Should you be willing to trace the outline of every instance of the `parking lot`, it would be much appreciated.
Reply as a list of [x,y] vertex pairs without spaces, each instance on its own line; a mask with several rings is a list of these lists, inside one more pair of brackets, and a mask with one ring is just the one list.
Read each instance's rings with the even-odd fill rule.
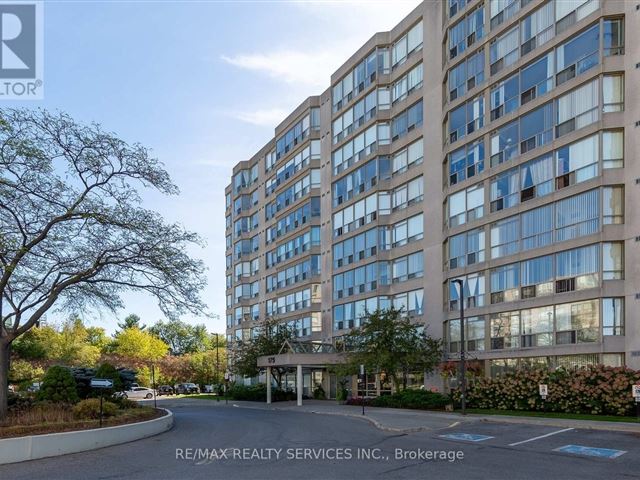
[[435,437],[445,441],[460,444],[471,444],[491,448],[498,448],[530,451],[537,454],[562,455],[577,458],[593,459],[612,462],[637,462],[640,466],[640,434],[634,433],[534,425],[511,424],[501,423],[497,418],[495,422],[478,422],[463,424],[439,432]]

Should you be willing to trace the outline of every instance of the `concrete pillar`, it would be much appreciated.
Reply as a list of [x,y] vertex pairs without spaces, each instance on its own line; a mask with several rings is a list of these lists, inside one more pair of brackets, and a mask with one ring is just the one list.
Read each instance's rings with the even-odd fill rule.
[[303,384],[302,365],[297,365],[296,386],[297,384],[297,404],[298,406],[302,406],[302,400]]
[[271,367],[267,367],[266,373],[267,395],[266,403],[271,405],[272,401],[272,378]]
[[375,374],[376,395],[377,396],[379,397],[381,394],[381,387],[380,374]]

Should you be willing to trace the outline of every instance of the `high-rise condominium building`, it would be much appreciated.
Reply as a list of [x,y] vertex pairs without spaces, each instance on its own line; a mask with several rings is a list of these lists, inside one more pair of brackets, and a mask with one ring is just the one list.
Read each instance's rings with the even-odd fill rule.
[[[331,75],[331,86],[318,96],[308,98],[277,127],[273,138],[250,159],[236,165],[226,195],[227,339],[249,339],[264,318],[272,317],[292,325],[301,340],[330,343],[360,324],[363,312],[396,305],[433,336],[444,338],[447,356],[454,361],[460,349],[460,296],[453,279],[464,280],[467,353],[491,375],[525,365],[578,366],[599,363],[640,368],[640,213],[640,49],[640,0],[447,0],[423,2],[390,32],[377,33]],[[311,371],[304,388],[321,376],[323,371]]]

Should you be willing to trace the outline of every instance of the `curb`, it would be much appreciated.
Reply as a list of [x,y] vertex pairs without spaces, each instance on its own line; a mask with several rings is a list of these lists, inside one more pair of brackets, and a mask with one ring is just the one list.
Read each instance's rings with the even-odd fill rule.
[[163,433],[171,429],[174,423],[174,415],[169,409],[160,408],[167,413],[160,417],[145,421],[103,428],[82,430],[0,439],[0,465],[14,463],[87,451],[127,443]]

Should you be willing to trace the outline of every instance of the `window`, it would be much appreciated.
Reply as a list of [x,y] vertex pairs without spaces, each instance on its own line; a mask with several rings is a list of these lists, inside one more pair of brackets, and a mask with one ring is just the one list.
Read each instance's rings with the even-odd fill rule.
[[603,36],[604,56],[612,56],[624,54],[624,19],[604,19],[604,25]]
[[493,304],[518,300],[520,291],[519,287],[520,273],[520,264],[516,263],[492,269],[490,273],[491,289],[491,304]]
[[531,14],[524,18],[520,26],[521,36],[521,55],[524,55],[547,42],[555,35],[554,22],[554,2],[549,2]]
[[521,262],[521,298],[524,299],[538,297],[547,295],[551,295],[555,293],[554,284],[554,270],[553,255],[544,256],[532,259]]
[[449,71],[448,78],[449,100],[453,101],[484,81],[484,50],[481,50]]
[[518,169],[516,168],[505,172],[499,175],[492,180],[490,184],[490,198],[491,202],[490,207],[491,212],[495,212],[504,209],[512,207],[519,203],[519,180]]
[[602,143],[603,169],[616,168],[622,168],[624,165],[624,134],[622,130],[618,131],[604,131],[602,134]]
[[333,247],[333,263],[335,269],[366,259],[377,254],[378,248],[377,240],[378,238],[378,230],[374,228],[336,244]]
[[456,15],[456,13],[464,8],[467,2],[467,0],[448,0],[449,8],[449,17],[452,17]]
[[336,212],[333,216],[333,224],[334,238],[354,230],[371,222],[377,218],[377,211],[378,203],[377,194],[373,194],[340,211]]
[[560,85],[573,78],[585,72],[595,66],[599,63],[599,26],[595,25],[583,33],[573,38],[557,48],[556,53],[557,67],[556,84]]
[[423,140],[421,137],[420,139],[394,154],[392,158],[392,175],[403,173],[413,166],[421,164],[423,161]]
[[520,0],[490,0],[491,28],[492,30],[502,23],[516,14],[520,9]]
[[291,151],[305,139],[307,138],[311,130],[319,127],[319,108],[312,108],[309,114],[299,121],[283,135],[276,140],[276,161],[278,160]]
[[555,152],[556,162],[556,188],[559,189],[588,180],[597,176],[598,172],[599,138],[597,134],[561,148]]
[[484,142],[481,138],[479,141],[467,145],[453,152],[449,156],[449,184],[454,185],[468,178],[470,178],[480,173],[484,170]]
[[602,298],[602,323],[603,335],[608,336],[617,336],[624,335],[624,298]]
[[521,347],[548,346],[553,344],[553,326],[554,312],[553,305],[549,307],[545,307],[523,310],[519,313],[522,321],[522,328]]
[[391,92],[391,99],[394,104],[405,99],[408,95],[416,89],[421,87],[423,82],[423,64],[420,63],[396,82],[393,85]]
[[603,78],[603,112],[607,113],[610,112],[619,112],[624,110],[624,75],[620,74],[618,75],[605,75]]
[[[419,240],[423,238],[424,222],[424,217],[422,213],[402,221],[398,222],[390,227],[390,243],[386,245],[387,242],[381,242],[381,249],[388,249],[402,246],[408,243]],[[382,234],[384,234],[386,229],[383,226]]]
[[519,75],[517,74],[504,80],[492,88],[490,93],[491,103],[491,112],[490,114],[491,122],[514,110],[519,106]]
[[449,58],[453,59],[470,47],[478,40],[484,36],[484,7],[480,6],[462,20],[448,30],[449,44]]
[[492,168],[504,162],[509,161],[516,157],[519,152],[519,125],[517,120],[502,127],[491,136],[491,157],[490,162]]
[[556,100],[556,109],[557,113],[556,124],[556,137],[560,137],[575,130],[582,128],[598,120],[599,116],[598,111],[598,80],[594,79],[586,84],[564,95]]
[[396,259],[392,263],[392,282],[395,283],[406,281],[413,278],[423,277],[424,262],[423,257],[423,252],[420,251],[410,255]]
[[493,314],[490,319],[491,349],[498,350],[516,348],[520,347],[520,317],[519,312],[508,312]]
[[390,178],[389,169],[389,161],[387,157],[379,157],[370,161],[339,180],[333,183],[332,188],[332,192],[333,206],[335,207],[363,193],[368,191],[381,180]]
[[524,115],[520,119],[520,132],[521,136],[520,149],[520,153],[523,154],[551,142],[553,138],[553,104],[550,102]]
[[599,275],[600,261],[599,244],[588,246],[557,253],[555,257],[556,267],[556,287],[556,293],[563,293],[567,291],[579,290],[591,288],[595,288],[599,286]]
[[519,56],[519,29],[517,25],[514,28],[491,41],[490,48],[490,71],[491,75],[494,75],[518,60]]
[[391,140],[394,141],[404,136],[418,126],[422,125],[423,119],[423,104],[421,99],[420,101],[413,105],[393,119],[391,125],[391,133],[392,137]]
[[599,8],[599,0],[564,0],[560,2],[555,2],[556,34],[558,35],[574,24],[587,16]]
[[424,180],[422,175],[416,178],[415,178],[406,184],[395,188],[392,193],[392,210],[394,211],[402,209],[422,201],[423,197]]
[[551,52],[528,66],[524,68],[520,71],[520,102],[523,105],[534,99],[539,97],[551,90],[553,86],[554,66],[554,54]]
[[564,241],[583,236],[592,234],[597,232],[599,228],[599,190],[595,189],[557,202],[555,208],[556,234],[556,241]]
[[547,205],[525,212],[521,215],[522,223],[522,240],[521,245],[522,251],[538,248],[551,244],[553,240],[553,230],[554,226],[553,215],[553,205]]
[[553,156],[549,154],[527,162],[520,167],[520,201],[524,202],[531,199],[545,196],[553,191],[553,180],[554,176],[553,167]]
[[479,96],[462,105],[449,113],[448,121],[449,125],[449,142],[452,143],[483,127],[484,123],[484,96]]
[[454,269],[485,261],[485,232],[482,228],[474,230],[468,231],[450,238],[448,243],[449,253],[448,268]]
[[483,184],[479,184],[459,192],[450,196],[448,200],[449,216],[449,226],[452,227],[464,224],[470,221],[480,218],[484,215],[484,188]]
[[619,280],[624,279],[624,244],[619,242],[614,243],[602,243],[603,280]]
[[396,42],[394,44],[391,51],[391,63],[393,68],[405,62],[409,55],[413,52],[422,48],[423,38],[423,28],[422,21],[411,28],[407,34],[402,37]]
[[[485,283],[484,273],[476,273],[459,278],[463,280],[464,290],[465,308],[484,307]],[[451,279],[449,282],[449,310],[459,310],[459,285]]]
[[491,225],[491,258],[497,258],[513,254],[519,250],[520,232],[519,233],[520,219],[518,216],[513,216],[495,223]]
[[620,224],[624,223],[624,189],[621,185],[616,187],[605,187],[603,190],[603,224]]
[[336,175],[375,152],[378,145],[382,145],[390,143],[390,136],[389,125],[385,124],[378,124],[370,127],[365,131],[359,134],[353,139],[344,144],[343,146],[333,152],[332,156],[333,166],[333,174]]
[[556,344],[566,344],[592,342],[598,341],[599,335],[599,305],[597,300],[569,304],[557,305],[555,308],[556,332]]
[[[485,321],[483,316],[477,316],[473,317],[469,317],[465,319],[465,351],[483,351],[485,348],[484,342],[485,338]],[[448,351],[451,353],[456,353],[460,351],[460,320],[450,320],[448,323]]]

